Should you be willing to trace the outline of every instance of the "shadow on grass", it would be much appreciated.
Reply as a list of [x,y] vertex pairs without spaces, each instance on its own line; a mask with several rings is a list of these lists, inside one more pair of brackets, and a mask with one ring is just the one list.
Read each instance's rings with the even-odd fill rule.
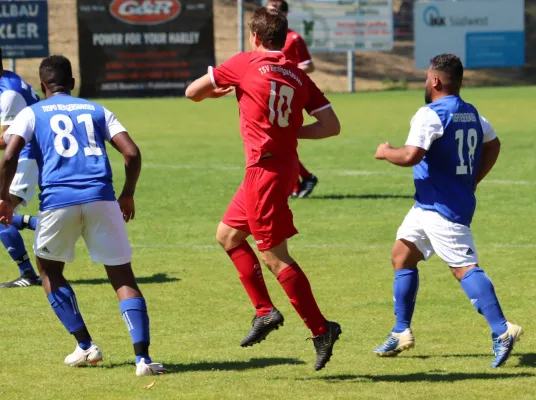
[[536,368],[536,353],[528,353],[524,354],[516,355],[519,356],[519,367],[529,367]]
[[406,356],[403,358],[418,359],[425,360],[429,359],[440,358],[474,358],[487,357],[491,358],[494,356],[490,353],[488,354],[451,354],[429,355],[420,355]]
[[312,378],[302,378],[298,380],[321,380],[334,383],[345,381],[366,382],[366,381],[375,382],[398,382],[402,383],[413,382],[452,382],[468,380],[491,380],[521,378],[535,377],[536,375],[531,373],[443,373],[429,373],[423,372],[421,373],[402,374],[382,375],[358,375],[348,374],[328,376]]
[[[405,356],[404,358],[418,359],[425,360],[436,358],[480,358],[484,357],[492,359],[494,355],[490,354],[445,354],[441,355],[423,355]],[[536,368],[536,353],[514,353],[510,358],[519,358],[519,365],[516,367],[529,367]]]
[[369,199],[413,199],[413,195],[403,195],[381,194],[364,194],[360,195],[350,194],[330,194],[326,195],[321,195],[308,197],[305,199],[316,200],[335,200],[358,199],[366,200]]
[[[164,273],[157,273],[150,276],[140,277],[136,277],[137,283],[140,284],[164,283],[180,281],[180,278],[171,277]],[[95,285],[106,284],[110,283],[107,278],[95,278],[93,279],[83,279],[69,280],[70,283],[77,284]]]
[[[286,365],[302,365],[306,363],[301,360],[293,358],[252,358],[248,361],[219,361],[209,362],[211,361],[196,362],[188,364],[183,364],[163,363],[167,374],[190,372],[217,371],[242,371],[254,369],[260,369],[273,366]],[[134,364],[131,362],[121,362],[121,363],[102,364],[101,368],[116,368],[128,366],[133,368]]]

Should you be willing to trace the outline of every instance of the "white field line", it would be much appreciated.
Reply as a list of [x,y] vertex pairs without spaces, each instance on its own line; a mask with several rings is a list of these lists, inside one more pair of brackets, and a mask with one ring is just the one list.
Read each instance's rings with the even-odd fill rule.
[[[235,171],[243,170],[243,166],[221,165],[209,165],[171,164],[162,164],[146,163],[142,166],[145,168],[154,169],[193,170],[191,169],[202,170]],[[411,173],[379,171],[355,170],[317,170],[320,175],[353,176],[386,176],[411,178]],[[536,181],[516,180],[485,179],[482,183],[489,184],[505,185],[526,186],[536,186]]]
[[[392,248],[392,244],[384,245],[366,245],[322,244],[296,244],[290,243],[289,246],[292,249],[337,249],[360,250],[388,249]],[[180,249],[207,250],[220,249],[220,245],[204,244],[183,244],[179,243],[175,244],[149,244],[151,243],[141,244],[139,243],[130,245],[134,248],[139,248],[156,249],[160,248],[165,249],[170,249],[175,248]],[[536,244],[497,244],[491,243],[478,246],[479,249],[483,248],[486,249],[536,249]],[[80,242],[78,246],[82,247],[85,245]]]

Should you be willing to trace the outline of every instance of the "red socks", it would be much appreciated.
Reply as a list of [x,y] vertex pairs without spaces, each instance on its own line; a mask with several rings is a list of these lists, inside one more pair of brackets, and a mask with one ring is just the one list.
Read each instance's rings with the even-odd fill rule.
[[263,276],[262,269],[258,259],[255,253],[251,247],[247,242],[243,243],[227,252],[238,272],[241,281],[253,305],[256,309],[256,315],[259,316],[267,315],[273,307]]
[[[314,297],[307,277],[296,263],[286,267],[278,274],[277,278],[289,298],[291,303],[294,307],[314,336],[318,336],[326,333],[326,320],[320,311]],[[267,315],[273,307],[263,276],[261,267],[259,261],[250,245],[246,242],[244,242],[232,250],[227,251],[238,272],[241,281],[253,305],[256,309],[256,315],[259,316]]]
[[304,166],[300,160],[299,165],[299,174],[302,179],[308,178],[312,175]]
[[311,331],[314,337],[326,333],[326,320],[319,309],[312,292],[310,284],[306,276],[300,268],[297,263],[295,263],[283,269],[278,275],[277,278],[289,298],[291,303],[294,307],[306,325]]

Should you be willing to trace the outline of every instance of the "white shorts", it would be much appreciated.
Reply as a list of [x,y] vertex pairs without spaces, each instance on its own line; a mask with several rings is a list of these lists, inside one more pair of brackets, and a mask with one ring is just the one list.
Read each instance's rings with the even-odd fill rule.
[[10,194],[11,194],[22,199],[21,204],[27,207],[27,203],[34,197],[38,183],[38,179],[39,173],[37,164],[34,159],[24,159],[18,161],[17,170],[11,185],[10,188]]
[[424,256],[427,261],[435,252],[449,267],[463,267],[479,263],[471,229],[467,226],[451,222],[435,211],[424,210],[415,206],[409,211],[397,233],[397,240],[404,239],[415,244],[417,248]]
[[93,262],[100,263],[111,266],[125,264],[131,261],[132,251],[130,246],[124,221],[118,203],[114,201],[97,201],[63,208],[39,212],[39,221],[35,232],[34,251],[38,257],[49,260],[65,262],[72,262],[74,258],[74,251],[77,240],[82,236],[90,253]]

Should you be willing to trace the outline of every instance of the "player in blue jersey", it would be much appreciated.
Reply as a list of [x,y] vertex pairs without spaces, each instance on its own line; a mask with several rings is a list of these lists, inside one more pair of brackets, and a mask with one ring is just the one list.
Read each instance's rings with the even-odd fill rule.
[[[19,231],[26,228],[35,229],[37,222],[37,218],[26,215],[14,215],[12,224],[8,226],[0,225],[0,240],[19,268],[20,276],[11,282],[0,283],[0,288],[11,288],[33,286],[41,283],[33,268],[25,247],[23,239]],[[37,94],[21,77],[14,73],[3,69],[1,48],[0,51],[0,118],[1,134],[5,133],[19,112],[27,106],[34,104],[40,100]],[[11,201],[16,210],[20,204],[25,205],[34,196],[38,178],[38,171],[36,163],[32,156],[29,144],[23,150],[18,161],[17,171],[10,189]],[[0,135],[0,150],[5,149],[6,143]]]
[[[102,360],[101,350],[94,344],[79,310],[75,294],[63,274],[65,262],[73,262],[75,243],[82,236],[94,262],[103,263],[120,302],[120,309],[133,341],[138,375],[151,375],[163,372],[162,364],[152,362],[149,356],[149,320],[145,301],[135,279],[131,266],[131,249],[124,224],[135,217],[134,194],[141,167],[141,154],[125,129],[111,112],[99,105],[83,99],[70,97],[74,83],[70,61],[63,56],[51,56],[42,61],[39,69],[41,86],[47,100],[26,108],[19,113],[4,136],[8,144],[0,165],[0,222],[11,223],[13,212],[8,186],[15,174],[19,155],[26,143],[31,143],[39,169],[40,209],[34,244],[37,263],[45,291],[52,308],[65,327],[76,339],[78,344],[74,352],[66,357],[65,363],[70,366],[94,364]],[[126,179],[122,192],[117,201],[112,184],[112,173],[104,142],[109,142],[124,155]]]
[[404,220],[397,233],[397,239],[392,251],[392,262],[395,274],[394,292],[396,324],[383,345],[374,350],[379,356],[396,356],[402,351],[414,347],[415,341],[410,326],[419,285],[417,264],[437,253],[448,266],[479,313],[485,317],[492,331],[493,347],[495,357],[491,366],[498,367],[507,360],[516,342],[522,334],[522,328],[507,321],[502,311],[491,281],[479,266],[470,226],[476,206],[475,192],[478,183],[482,181],[494,166],[500,151],[500,142],[488,121],[481,117],[474,106],[463,101],[460,96],[463,74],[463,65],[458,57],[446,53],[432,58],[425,86],[425,100],[427,105],[418,110],[412,121],[409,136],[403,148],[393,148],[386,142],[377,148],[376,158],[404,167],[413,166],[416,203]]

